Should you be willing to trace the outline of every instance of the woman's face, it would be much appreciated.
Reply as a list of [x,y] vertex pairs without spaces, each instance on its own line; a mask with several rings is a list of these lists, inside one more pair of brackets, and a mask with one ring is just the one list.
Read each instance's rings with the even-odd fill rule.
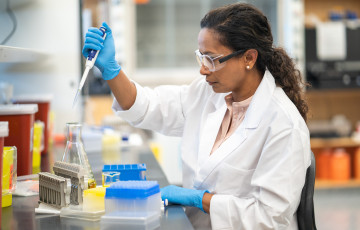
[[[246,69],[246,61],[244,57],[246,55],[240,55],[230,59],[226,61],[223,67],[216,71],[212,72],[207,68],[203,65],[200,69],[200,73],[205,76],[206,76],[206,80],[216,93],[222,93],[233,92],[233,96],[238,96],[242,95],[245,91],[248,91],[246,87],[248,79]],[[223,46],[218,39],[218,35],[213,29],[204,28],[200,30],[198,37],[198,41],[199,51],[204,54],[214,57],[220,55],[227,56],[235,51]],[[219,64],[218,59],[213,62]]]

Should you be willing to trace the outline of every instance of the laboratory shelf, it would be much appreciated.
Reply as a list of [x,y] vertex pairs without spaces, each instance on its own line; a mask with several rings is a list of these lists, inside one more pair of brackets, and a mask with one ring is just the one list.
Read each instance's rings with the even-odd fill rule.
[[311,147],[312,149],[323,148],[341,148],[339,147],[346,148],[358,147],[360,146],[360,142],[357,142],[351,138],[347,137],[344,137],[340,138],[311,138]]
[[316,179],[315,182],[315,189],[324,189],[343,188],[355,188],[360,187],[360,180],[352,179],[351,179],[348,181],[338,181],[326,180],[322,180]]
[[346,181],[340,181],[328,180],[320,179],[316,178],[315,183],[315,189],[334,189],[341,188],[339,189],[348,188],[360,188],[360,180],[354,178],[355,157],[356,150],[360,147],[360,143],[349,137],[344,137],[340,138],[311,138],[311,148],[315,155],[316,160],[320,153],[321,154],[322,150],[326,149],[330,149],[334,150],[338,148],[343,148],[350,155],[351,175],[350,180]]
[[48,56],[46,54],[35,50],[24,48],[18,47],[6,46],[0,45],[0,62],[7,63],[15,63],[32,62],[39,61],[44,59]]

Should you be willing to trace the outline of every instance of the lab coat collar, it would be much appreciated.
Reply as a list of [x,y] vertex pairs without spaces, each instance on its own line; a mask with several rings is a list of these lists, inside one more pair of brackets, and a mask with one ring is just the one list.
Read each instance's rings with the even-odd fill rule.
[[[269,103],[276,86],[274,78],[267,68],[263,77],[254,95],[247,111],[243,122],[246,128],[256,128],[259,124]],[[216,110],[223,110],[224,102],[224,97],[230,93],[223,93],[219,94],[213,92],[213,100],[211,100]]]
[[264,114],[266,109],[270,102],[271,98],[276,86],[274,77],[272,75],[268,70],[266,70],[262,80],[255,93],[253,97],[249,107],[247,111],[243,122],[245,126],[245,128],[257,128],[261,120],[265,114]]

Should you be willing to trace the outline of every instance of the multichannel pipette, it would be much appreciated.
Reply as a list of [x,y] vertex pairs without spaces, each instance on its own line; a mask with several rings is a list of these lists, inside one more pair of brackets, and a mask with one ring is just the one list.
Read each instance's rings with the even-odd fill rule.
[[[85,70],[82,77],[77,91],[74,99],[72,107],[75,105],[79,94],[80,93],[85,82],[87,77],[90,70],[94,65],[98,55],[100,51],[94,50],[90,50],[88,57],[87,57],[85,66]],[[106,28],[104,27],[99,27],[100,31],[104,34],[102,36],[105,40],[106,36]]]

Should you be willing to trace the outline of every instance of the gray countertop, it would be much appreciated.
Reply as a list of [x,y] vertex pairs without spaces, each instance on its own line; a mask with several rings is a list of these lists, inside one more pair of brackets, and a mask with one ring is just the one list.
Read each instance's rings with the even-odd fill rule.
[[[28,197],[13,197],[13,205],[2,209],[2,229],[7,230],[7,229],[16,230],[25,229],[30,230],[34,229],[57,230],[55,229],[94,230],[101,229],[100,222],[86,221],[76,219],[62,218],[56,215],[39,214],[35,214],[35,208],[38,207],[38,196],[32,196]],[[169,184],[164,173],[148,147],[143,146],[130,149],[122,149],[121,162],[123,164],[138,163],[146,163],[147,169],[147,173],[146,174],[147,180],[157,180],[161,188]],[[160,219],[160,229],[170,229],[174,230],[179,229],[184,229],[191,230],[193,228],[184,211],[182,206],[172,205],[165,208]],[[95,153],[88,153],[88,158],[98,185],[101,185],[101,170],[104,163],[102,160],[101,153]],[[58,146],[58,149],[54,148],[54,152],[52,157],[43,157],[42,162],[43,168],[49,168],[48,165],[52,165],[52,161],[60,160],[64,146]]]

